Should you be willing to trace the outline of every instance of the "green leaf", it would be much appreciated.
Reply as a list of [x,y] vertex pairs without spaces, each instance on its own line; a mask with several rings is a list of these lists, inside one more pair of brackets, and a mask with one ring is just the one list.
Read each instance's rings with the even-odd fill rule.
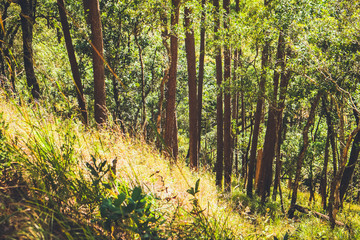
[[288,240],[289,238],[289,233],[287,231],[284,237],[284,240]]
[[105,160],[100,164],[99,168],[99,172],[102,172],[104,167],[107,162]]
[[135,187],[133,190],[131,198],[135,201],[139,201],[141,198],[141,193],[142,191],[140,187]]
[[94,168],[93,166],[88,163],[86,163],[86,167],[89,169],[91,174],[96,177],[100,177],[99,176],[97,172]]
[[120,205],[124,202],[126,198],[126,194],[124,193],[120,193],[117,198],[114,202],[114,206],[119,207],[120,207]]
[[195,184],[195,194],[199,192],[199,187],[200,179],[198,179]]
[[134,202],[130,201],[129,200],[129,204],[125,207],[124,208],[124,212],[125,214],[129,214],[134,210],[136,205],[135,204]]
[[195,195],[195,192],[193,187],[192,187],[186,191],[193,196]]

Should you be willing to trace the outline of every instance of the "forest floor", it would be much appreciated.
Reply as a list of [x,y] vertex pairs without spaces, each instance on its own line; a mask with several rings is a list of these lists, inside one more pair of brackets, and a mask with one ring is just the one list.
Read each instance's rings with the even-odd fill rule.
[[[179,160],[176,164],[172,164],[151,145],[142,140],[124,134],[112,123],[99,130],[91,127],[85,128],[77,119],[54,115],[50,110],[52,107],[28,106],[24,103],[20,106],[1,95],[0,105],[0,239],[360,239],[360,205],[346,203],[338,215],[338,219],[349,227],[337,227],[332,231],[328,222],[320,219],[311,214],[296,213],[295,219],[287,219],[286,212],[290,203],[290,193],[284,190],[283,195],[283,213],[279,198],[262,205],[257,198],[249,199],[244,192],[242,180],[233,180],[232,194],[225,194],[216,190],[214,174],[208,169],[201,169],[195,173],[188,168],[185,160]],[[300,192],[298,204],[321,213],[325,213],[321,208],[319,196],[309,207],[308,201],[309,193]]]

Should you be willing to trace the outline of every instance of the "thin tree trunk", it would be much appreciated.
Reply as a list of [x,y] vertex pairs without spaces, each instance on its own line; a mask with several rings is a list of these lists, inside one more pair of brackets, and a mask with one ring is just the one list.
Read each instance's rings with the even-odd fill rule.
[[34,70],[33,51],[32,43],[33,35],[33,25],[35,21],[35,0],[23,0],[18,2],[21,7],[21,11],[20,15],[21,19],[22,34],[23,40],[24,65],[27,79],[27,84],[30,89],[32,96],[35,100],[40,98],[40,88],[36,78]]
[[88,20],[90,24],[91,28],[91,39],[93,63],[94,85],[94,111],[95,119],[96,123],[101,124],[105,123],[107,119],[106,101],[105,82],[105,70],[104,63],[103,44],[103,40],[101,19],[99,3],[99,0],[83,0],[85,12],[88,13]]
[[[360,145],[359,147],[360,141],[360,132],[358,132],[355,137],[353,141],[351,150],[349,160],[343,174],[339,190],[340,192],[340,200],[342,204],[344,197],[354,173],[355,168],[358,161],[358,158],[360,150]],[[357,125],[359,125],[359,119],[358,114],[354,109],[354,113]]]
[[303,136],[303,145],[300,151],[297,161],[297,165],[295,179],[293,185],[293,189],[291,203],[288,213],[289,218],[293,218],[297,199],[297,192],[299,185],[301,174],[302,165],[305,157],[309,142],[308,133],[310,128],[313,124],[315,116],[315,111],[321,96],[322,95],[320,91],[319,91],[312,104],[311,107],[309,115],[308,120],[302,134]]
[[196,171],[198,167],[198,140],[197,133],[198,135],[198,130],[197,126],[198,122],[197,118],[198,114],[197,107],[197,97],[196,74],[196,67],[195,44],[195,40],[191,17],[192,13],[192,9],[185,6],[184,12],[185,16],[185,42],[187,62],[188,77],[189,97],[189,143],[189,147],[190,167]]
[[[281,63],[280,64],[282,70],[281,71],[280,93],[277,111],[276,113],[277,115],[277,124],[276,129],[278,136],[277,134],[276,149],[276,165],[275,174],[273,198],[274,199],[276,200],[277,191],[278,187],[280,191],[280,176],[282,163],[281,162],[281,152],[280,154],[281,145],[283,141],[282,137],[283,121],[283,111],[285,107],[285,103],[287,92],[287,90],[291,75],[291,72],[285,70],[286,63],[285,60],[285,45],[284,47],[284,58],[283,58]],[[287,54],[288,55],[290,55],[289,50]]]
[[360,131],[360,124],[358,124],[356,128],[351,133],[348,137],[343,147],[343,150],[340,158],[340,162],[338,170],[335,177],[332,182],[331,184],[328,210],[329,208],[329,216],[331,224],[331,228],[334,228],[336,224],[336,216],[341,204],[340,191],[339,192],[342,177],[343,177],[344,172],[347,160],[348,151],[355,135]]
[[[232,104],[233,108],[232,113],[232,118],[235,119],[235,125],[236,127],[234,135],[232,141],[232,153],[236,156],[232,156],[231,158],[235,163],[235,173],[238,178],[239,173],[238,168],[238,153],[237,148],[239,131],[238,127],[239,117],[239,93],[236,88],[236,91],[232,100]],[[234,52],[234,59],[233,80],[235,88],[237,84],[238,78],[237,69],[239,66],[239,61],[241,52],[237,48]],[[235,10],[237,14],[240,12],[239,0],[236,0],[235,3]]]
[[[170,47],[167,41],[167,40],[169,36],[167,24],[168,23],[168,19],[166,14],[165,11],[162,11],[161,16],[162,28],[161,32],[162,42],[166,50],[167,55],[168,59],[168,62],[164,71],[164,75],[160,84],[160,94],[158,106],[158,112],[156,122],[157,131],[160,136],[162,136],[162,128],[163,104],[165,92],[165,85],[168,81],[169,77],[169,73],[171,62],[171,52]],[[160,138],[157,143],[158,148],[160,145]]]
[[78,64],[76,58],[74,49],[70,33],[70,30],[67,18],[67,13],[65,7],[64,0],[57,0],[57,2],[62,28],[65,40],[66,46],[67,51],[72,72],[73,78],[75,83],[76,91],[77,98],[80,109],[81,110],[82,120],[86,126],[88,123],[88,116],[83,91],[83,87],[80,75]]
[[[224,96],[224,181],[224,188],[226,192],[231,192],[231,178],[232,171],[231,148],[231,141],[232,143],[231,136],[231,86],[230,88],[231,81],[231,53],[229,44],[225,44],[224,49],[224,79],[226,86]],[[230,0],[223,0],[223,7],[225,11],[224,22],[224,27],[227,31],[229,28],[230,20],[228,16],[230,12]],[[227,34],[227,38],[229,37]]]
[[216,55],[215,59],[216,63],[216,76],[217,92],[218,90],[217,97],[217,156],[215,169],[216,173],[216,186],[222,189],[223,167],[223,154],[224,148],[223,150],[224,145],[223,138],[223,101],[221,85],[222,83],[222,65],[221,46],[219,42],[219,38],[218,34],[220,26],[220,18],[219,14],[220,14],[219,0],[213,0],[213,4],[215,8],[215,27],[214,27],[216,46]]
[[[278,136],[280,123],[280,119],[282,114],[279,114],[277,97],[278,99],[278,91],[279,85],[280,75],[284,76],[284,67],[285,46],[284,40],[283,31],[280,31],[279,35],[275,68],[273,79],[273,92],[271,98],[269,109],[268,120],[266,131],[264,146],[264,152],[260,172],[260,177],[259,182],[257,186],[257,191],[261,197],[263,203],[270,194],[270,189],[272,181],[272,166],[275,155],[276,146],[278,143]],[[286,82],[286,86],[287,86],[288,79],[281,79]],[[285,100],[285,91],[283,95],[283,100]],[[278,70],[279,67],[282,70]]]
[[[201,145],[201,141],[202,119],[202,104],[203,86],[204,72],[205,50],[205,38],[206,30],[205,25],[206,15],[205,8],[206,0],[202,0],[202,14],[201,18],[200,35],[200,50],[199,63],[198,84],[198,104],[197,108],[198,114],[198,144],[197,142],[198,148],[198,153],[200,154]],[[198,155],[198,158],[200,158],[200,155]]]
[[322,170],[320,184],[320,192],[322,200],[322,206],[324,210],[326,210],[327,194],[327,172],[329,157],[329,152],[330,138],[330,134],[328,129],[327,135],[325,147],[325,151],[323,168]]
[[332,103],[328,105],[327,98],[325,95],[323,98],[324,111],[326,116],[326,120],[328,128],[328,132],[330,140],[330,143],[332,150],[333,176],[335,177],[337,169],[337,149],[335,139],[335,132],[333,127],[333,123],[331,114],[330,114],[332,110],[328,108],[330,107],[334,104]]
[[266,72],[266,69],[268,65],[269,57],[269,53],[270,43],[266,41],[263,48],[262,53],[261,67],[262,71],[260,79],[258,97],[255,115],[254,128],[251,149],[250,154],[248,174],[247,189],[247,195],[252,198],[254,172],[255,170],[255,164],[258,142],[260,131],[260,125],[262,117],[265,97]]
[[170,46],[171,56],[171,62],[169,74],[168,86],[167,99],[166,112],[165,135],[165,142],[167,146],[171,151],[173,158],[176,162],[178,153],[177,152],[177,139],[176,120],[176,116],[175,112],[176,112],[175,106],[176,94],[176,76],[177,72],[178,50],[178,39],[177,34],[175,28],[179,22],[179,18],[180,0],[172,0],[171,26]]
[[[251,131],[247,149],[246,153],[243,153],[242,156],[242,166],[241,175],[245,180],[246,183],[248,180],[247,170],[248,166],[248,158],[247,160],[248,149],[250,148],[251,144],[251,138],[252,132],[253,126],[252,128],[253,122],[251,119]],[[245,135],[245,129],[246,121],[245,110],[244,91],[242,87],[241,93],[241,97],[240,95],[241,101],[241,128],[242,136],[244,139]]]
[[141,80],[140,84],[141,90],[141,110],[142,108],[141,115],[141,127],[143,134],[144,139],[146,139],[146,127],[147,123],[146,116],[146,108],[145,97],[146,99],[145,87],[146,83],[145,82],[144,63],[143,58],[143,50],[138,40],[138,33],[135,33],[135,44],[136,44],[138,48],[140,65],[141,75]]

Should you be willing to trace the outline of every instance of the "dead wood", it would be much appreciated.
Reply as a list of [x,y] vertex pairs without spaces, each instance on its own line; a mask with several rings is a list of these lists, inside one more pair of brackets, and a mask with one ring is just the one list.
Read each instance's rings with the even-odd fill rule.
[[[302,213],[308,214],[310,213],[314,216],[320,219],[325,220],[330,222],[330,220],[329,216],[323,214],[309,209],[298,205],[294,205],[294,209]],[[351,230],[351,228],[347,225],[344,223],[339,221],[335,221],[335,225],[336,225],[340,227],[345,227],[349,230]]]

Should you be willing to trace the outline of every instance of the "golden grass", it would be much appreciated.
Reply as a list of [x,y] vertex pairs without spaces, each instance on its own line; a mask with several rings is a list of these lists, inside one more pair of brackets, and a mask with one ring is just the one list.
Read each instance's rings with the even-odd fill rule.
[[[194,186],[196,181],[200,178],[200,192],[198,196],[200,206],[205,209],[204,213],[210,218],[217,219],[218,223],[224,224],[224,228],[231,229],[237,237],[249,239],[272,239],[276,236],[284,236],[287,231],[292,234],[300,228],[307,228],[311,229],[298,236],[309,237],[318,228],[329,230],[327,224],[313,217],[301,222],[289,220],[284,216],[273,219],[266,215],[254,216],[250,219],[240,211],[235,211],[228,200],[228,196],[221,196],[215,186],[214,175],[201,168],[199,172],[191,171],[186,165],[184,160],[180,159],[177,163],[173,165],[151,145],[147,144],[144,140],[132,138],[123,133],[115,126],[109,125],[101,129],[91,128],[87,129],[79,122],[74,119],[64,119],[60,117],[56,117],[38,105],[30,108],[23,103],[21,107],[5,98],[5,96],[0,96],[0,110],[3,114],[3,118],[9,126],[7,133],[8,137],[14,141],[21,139],[22,144],[18,145],[24,151],[30,151],[26,147],[26,142],[30,140],[34,133],[35,127],[53,136],[54,145],[58,147],[62,145],[61,131],[69,127],[74,138],[73,146],[79,170],[85,172],[85,163],[91,161],[91,155],[98,160],[107,160],[111,166],[116,158],[116,176],[118,180],[126,183],[130,186],[141,186],[146,191],[161,199],[159,206],[161,211],[167,213],[169,217],[180,207],[189,212],[192,208],[190,195],[185,191]],[[359,218],[359,207],[351,205],[348,217]],[[192,218],[185,212],[181,212],[183,222]],[[307,194],[299,193],[300,202],[306,202]],[[285,209],[288,205],[286,198],[288,193],[284,189]],[[344,220],[344,214],[339,217]],[[315,208],[319,208],[318,202]]]

